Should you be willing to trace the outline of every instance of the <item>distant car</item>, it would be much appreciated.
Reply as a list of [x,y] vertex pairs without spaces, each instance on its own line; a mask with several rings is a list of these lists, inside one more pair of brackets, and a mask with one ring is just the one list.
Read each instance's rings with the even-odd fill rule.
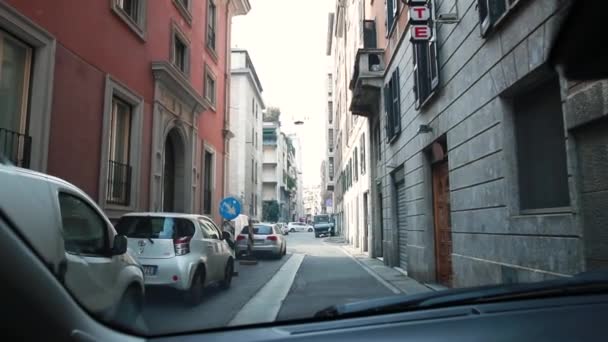
[[205,285],[212,283],[219,283],[222,288],[226,289],[230,287],[234,266],[234,256],[233,251],[228,242],[231,236],[228,232],[222,232],[207,216],[173,213],[131,213],[121,217],[116,226],[117,230],[128,237],[129,247],[135,251],[143,267],[145,276],[145,284],[153,286],[168,286],[179,290],[183,292],[187,300],[194,304],[200,302]]
[[[63,180],[44,174],[8,165],[0,165],[0,207],[20,229],[20,232],[45,261],[50,269],[65,285],[82,305],[89,310],[103,317],[123,322],[130,322],[138,317],[144,301],[144,277],[142,269],[135,258],[127,251],[127,237],[118,234],[104,213],[89,196],[75,186]],[[15,265],[17,271],[19,266]]]
[[[255,253],[265,253],[270,254],[280,259],[284,255],[286,254],[287,242],[281,230],[276,224],[268,223],[258,223],[253,225],[253,242],[252,251]],[[249,227],[244,227],[241,233],[237,238],[236,251],[237,255],[243,254],[247,251],[248,245],[248,241]]]
[[299,222],[289,222],[288,227],[288,231],[291,232],[312,232],[314,231],[313,227],[305,223]]

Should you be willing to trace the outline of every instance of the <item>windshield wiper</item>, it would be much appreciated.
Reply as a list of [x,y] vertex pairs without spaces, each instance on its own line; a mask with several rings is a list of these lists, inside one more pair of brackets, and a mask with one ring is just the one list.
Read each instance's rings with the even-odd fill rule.
[[528,283],[490,286],[462,289],[457,289],[411,295],[394,296],[352,303],[331,306],[316,313],[313,317],[320,318],[345,317],[352,317],[436,308],[445,307],[486,303],[524,299],[533,299],[560,296],[602,293],[608,293],[608,272],[582,273],[570,278],[560,279],[536,283]]

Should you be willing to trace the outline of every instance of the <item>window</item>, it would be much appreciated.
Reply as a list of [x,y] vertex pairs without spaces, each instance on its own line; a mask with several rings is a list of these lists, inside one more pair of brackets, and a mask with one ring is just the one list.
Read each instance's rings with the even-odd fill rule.
[[252,182],[255,182],[255,171],[254,173],[255,167],[255,163],[253,159],[251,161],[251,178]]
[[485,37],[491,30],[496,25],[504,18],[507,14],[520,0],[478,0],[478,8],[480,19],[480,25],[481,35]]
[[204,240],[205,239],[210,239],[219,240],[220,236],[218,231],[211,223],[206,220],[202,219],[199,219],[199,221],[203,235]]
[[213,108],[216,104],[216,80],[214,76],[209,69],[207,69],[205,77],[205,98],[209,101]]
[[329,124],[332,124],[333,122],[333,101],[328,101],[328,120]]
[[[439,84],[439,79],[437,49],[437,36],[430,40],[418,42],[412,44],[413,52],[414,76],[414,84],[413,89],[416,102],[416,108],[420,108],[433,95]],[[432,29],[434,35],[436,31],[433,21],[429,20],[429,25]],[[429,2],[428,6],[432,9],[433,2]]]
[[330,95],[331,97],[333,90],[333,77],[331,73],[329,73],[328,76],[328,95]]
[[26,124],[28,120],[28,103],[32,55],[32,49],[21,42],[4,33],[0,29],[0,154],[4,155],[14,164],[21,167],[29,167],[31,139],[27,134]]
[[134,31],[140,38],[145,39],[146,11],[147,0],[112,0],[112,10],[128,25],[130,29]]
[[203,213],[207,214],[211,214],[212,208],[212,192],[214,175],[213,170],[214,170],[213,163],[213,153],[206,151],[204,153],[204,162],[203,189]]
[[58,198],[59,202],[62,222],[63,234],[65,242],[65,248],[68,253],[91,255],[106,255],[109,250],[107,225],[98,212],[97,212],[87,203],[83,200],[75,196],[64,193],[60,193]]
[[329,130],[328,128],[328,148],[330,153],[333,152],[334,146],[334,131],[331,127]]
[[131,178],[130,151],[132,107],[127,103],[116,96],[112,98],[112,105],[110,123],[109,152],[108,179],[106,196],[106,202],[111,204],[128,205],[130,201]]
[[183,39],[178,36],[179,35],[174,35],[173,56],[173,62],[176,67],[185,74],[189,73],[188,72],[188,66],[189,62],[188,53],[188,47]]
[[329,157],[328,169],[329,177],[330,181],[333,181],[334,177],[334,157]]
[[354,178],[355,182],[358,181],[359,166],[358,163],[358,149],[356,146],[353,153],[354,169]]
[[255,100],[256,99],[252,98],[251,105],[252,115],[256,116],[255,115]]
[[207,17],[207,45],[211,50],[216,51],[216,38],[217,16],[217,9],[214,0],[208,0]]
[[106,79],[104,103],[101,159],[99,173],[99,188],[98,201],[104,210],[123,210],[127,208],[116,208],[115,206],[125,207],[134,210],[138,203],[139,195],[137,189],[141,175],[141,170],[143,110],[144,102],[141,97],[108,75]]
[[394,24],[397,20],[398,15],[399,11],[399,5],[400,1],[398,0],[386,0],[385,6],[386,18],[385,27],[386,25],[386,32],[387,36],[389,35],[393,28]]
[[171,239],[185,237],[194,235],[195,231],[193,223],[188,219],[169,217],[132,216],[122,216],[119,220],[115,227],[118,233],[125,236],[135,238],[166,239]]
[[363,133],[360,139],[360,152],[361,152],[360,156],[361,174],[364,175],[365,175],[366,171],[366,164],[365,145],[365,134]]
[[559,82],[556,78],[531,91],[527,91],[513,100],[515,119],[515,132],[517,147],[517,152],[520,205],[521,210],[556,208],[570,206],[567,167],[565,135],[562,112]]
[[401,130],[400,96],[399,69],[395,69],[389,82],[384,88],[384,102],[386,114],[386,120],[385,124],[387,139],[390,142],[397,137]]
[[173,0],[173,2],[176,7],[182,16],[189,25],[192,23],[191,5],[191,1],[189,0]]
[[382,144],[381,135],[380,126],[379,124],[375,126],[374,132],[375,138],[376,156],[378,161],[381,161],[382,155],[381,157],[382,149]]

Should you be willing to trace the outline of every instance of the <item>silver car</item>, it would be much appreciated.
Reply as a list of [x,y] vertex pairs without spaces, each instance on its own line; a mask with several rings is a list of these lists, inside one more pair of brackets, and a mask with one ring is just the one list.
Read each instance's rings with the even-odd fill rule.
[[221,231],[208,217],[197,215],[170,213],[133,213],[122,216],[115,228],[122,234],[128,236],[128,244],[144,268],[145,284],[152,286],[167,286],[183,291],[187,299],[194,304],[200,302],[204,287],[210,283],[219,283],[224,290],[230,287],[234,266],[234,254],[228,243],[229,235]]
[[[281,230],[276,224],[268,223],[258,223],[253,225],[253,242],[252,251],[255,253],[263,253],[270,254],[280,259],[284,255],[286,254],[287,242]],[[236,251],[239,255],[246,253],[248,246],[248,241],[249,227],[244,227],[241,233],[237,238]]]

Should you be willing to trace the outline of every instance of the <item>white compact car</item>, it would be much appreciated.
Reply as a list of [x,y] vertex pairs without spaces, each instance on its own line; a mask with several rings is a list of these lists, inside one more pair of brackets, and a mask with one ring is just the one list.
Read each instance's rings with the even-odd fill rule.
[[117,230],[128,237],[128,244],[142,265],[144,270],[146,285],[167,286],[183,291],[189,301],[193,304],[200,302],[205,286],[211,283],[218,283],[225,289],[230,287],[234,266],[234,252],[227,242],[231,235],[227,232],[222,232],[207,216],[173,213],[131,213],[121,217],[116,226]]
[[87,309],[105,318],[120,322],[131,322],[137,318],[142,307],[144,298],[144,278],[142,269],[133,256],[127,252],[127,238],[118,234],[101,209],[82,191],[75,186],[63,180],[44,174],[8,165],[0,164],[0,207],[19,229],[21,233],[39,254],[58,278],[81,304]]
[[291,232],[312,232],[314,231],[313,227],[305,223],[299,222],[289,222],[288,227],[288,231]]

